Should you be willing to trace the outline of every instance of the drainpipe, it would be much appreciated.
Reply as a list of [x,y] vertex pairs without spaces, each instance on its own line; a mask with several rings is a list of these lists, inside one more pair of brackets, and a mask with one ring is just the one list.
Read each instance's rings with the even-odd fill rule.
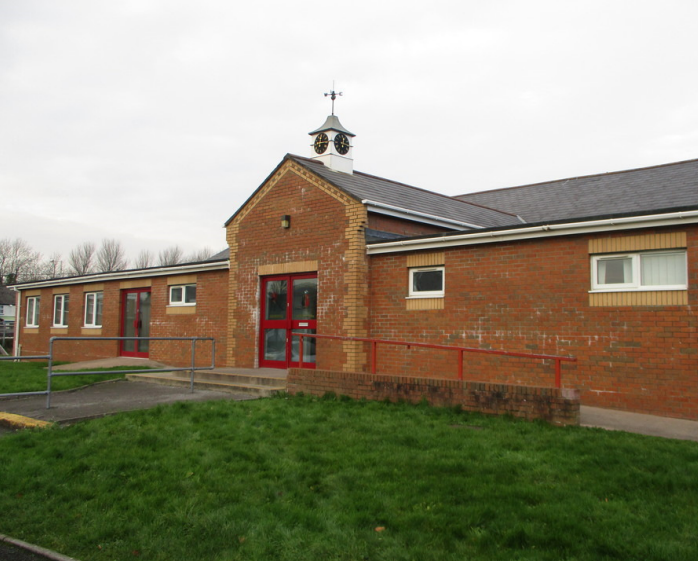
[[16,291],[18,290],[14,289],[16,293],[15,308],[16,308],[14,331],[13,350],[14,356],[19,356],[20,347],[19,340],[20,329],[21,323],[21,291]]

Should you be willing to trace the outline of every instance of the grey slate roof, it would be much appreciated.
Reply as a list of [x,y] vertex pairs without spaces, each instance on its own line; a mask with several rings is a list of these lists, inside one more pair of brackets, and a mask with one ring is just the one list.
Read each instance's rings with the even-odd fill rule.
[[215,254],[206,260],[207,261],[214,261],[227,260],[229,257],[229,248],[227,248]]
[[356,171],[350,174],[335,171],[316,161],[296,156],[287,156],[341,190],[360,200],[368,200],[393,206],[408,210],[466,223],[485,228],[520,224],[522,222],[515,215],[465,201],[460,201],[454,198]]
[[674,209],[698,206],[698,159],[631,170],[579,177],[476,193],[460,195],[457,199],[496,208],[519,215],[528,223],[543,222],[547,221]]

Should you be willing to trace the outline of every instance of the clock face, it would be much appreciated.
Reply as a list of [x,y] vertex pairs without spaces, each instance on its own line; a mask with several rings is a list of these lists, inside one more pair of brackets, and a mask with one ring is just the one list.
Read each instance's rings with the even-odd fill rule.
[[324,133],[320,133],[316,138],[314,142],[314,149],[317,154],[321,154],[325,152],[328,146],[329,141],[327,135]]
[[334,145],[336,150],[339,154],[344,155],[349,151],[350,146],[349,141],[346,135],[339,133],[334,138]]

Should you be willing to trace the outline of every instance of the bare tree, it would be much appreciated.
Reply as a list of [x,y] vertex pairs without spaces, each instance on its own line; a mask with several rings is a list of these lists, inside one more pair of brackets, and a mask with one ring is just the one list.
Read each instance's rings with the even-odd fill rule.
[[60,278],[66,276],[66,273],[63,261],[60,253],[54,252],[49,256],[48,260],[42,261],[40,265],[39,272],[40,278],[46,278],[50,279],[55,278]]
[[169,266],[178,264],[182,262],[183,258],[183,253],[182,249],[178,246],[173,246],[159,252],[158,261],[158,265],[163,266]]
[[134,264],[135,268],[139,269],[151,267],[154,261],[154,257],[152,253],[148,250],[141,250],[138,255],[136,259]]
[[95,245],[91,242],[83,242],[71,251],[68,258],[68,263],[72,272],[76,275],[84,275],[93,271],[93,262],[95,250]]
[[12,239],[6,238],[0,240],[0,285],[4,283],[10,284],[27,280],[32,280],[33,273],[41,259],[41,254],[33,250],[23,239],[19,238]]
[[213,251],[208,247],[203,248],[195,251],[188,255],[184,260],[184,262],[194,262],[205,261],[213,255]]
[[103,239],[102,244],[96,255],[96,272],[105,272],[120,271],[127,268],[127,262],[124,250],[120,242],[115,239]]

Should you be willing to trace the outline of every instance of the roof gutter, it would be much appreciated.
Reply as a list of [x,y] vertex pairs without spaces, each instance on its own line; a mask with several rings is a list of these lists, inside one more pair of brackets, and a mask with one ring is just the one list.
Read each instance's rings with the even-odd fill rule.
[[456,230],[460,230],[464,228],[473,229],[482,229],[482,226],[428,214],[374,201],[363,199],[361,203],[371,208],[368,209],[378,213],[403,218],[418,217],[420,221],[439,226],[450,228]]
[[389,253],[430,249],[437,249],[458,246],[521,240],[607,231],[670,226],[698,222],[698,210],[640,216],[613,218],[570,223],[554,224],[480,232],[388,242],[375,243],[367,246],[367,254],[371,255]]
[[36,281],[13,285],[8,287],[18,291],[39,288],[80,284],[152,277],[169,276],[173,275],[229,269],[230,261],[220,261],[178,265],[166,267],[93,274],[74,277],[51,279],[40,281]]

